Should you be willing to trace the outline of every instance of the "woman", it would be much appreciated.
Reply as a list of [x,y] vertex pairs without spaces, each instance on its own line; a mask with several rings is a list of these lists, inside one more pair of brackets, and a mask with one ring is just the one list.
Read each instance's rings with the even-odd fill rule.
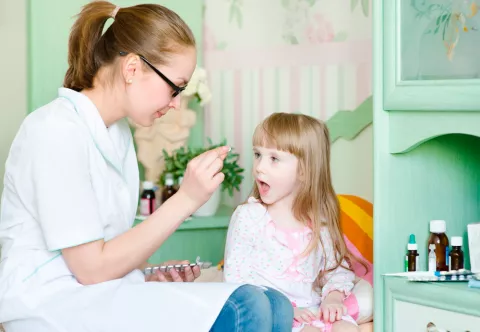
[[[69,41],[68,69],[57,99],[30,114],[23,123],[14,141],[7,161],[1,209],[0,232],[2,259],[0,266],[0,319],[8,332],[101,331],[289,331],[293,317],[291,305],[285,297],[270,289],[235,284],[161,283],[167,278],[159,273],[154,279],[146,280],[140,269],[146,261],[190,214],[206,202],[225,177],[220,171],[229,147],[224,147],[204,153],[189,163],[180,190],[143,223],[131,229],[138,201],[139,181],[137,161],[126,117],[143,126],[149,126],[171,108],[178,107],[180,95],[196,67],[195,41],[189,28],[176,14],[159,5],[140,5],[121,9],[106,1],[95,1],[85,6],[74,24]],[[184,275],[172,272],[172,279],[176,281],[191,281],[200,274],[198,269],[184,271]],[[110,27],[103,33],[104,24],[111,16],[114,20]]]

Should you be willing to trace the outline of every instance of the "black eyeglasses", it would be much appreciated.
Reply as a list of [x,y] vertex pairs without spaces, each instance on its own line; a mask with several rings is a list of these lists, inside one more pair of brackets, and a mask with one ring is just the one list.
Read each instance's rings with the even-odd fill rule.
[[[180,93],[186,89],[187,85],[181,87],[176,85],[154,66],[144,57],[141,55],[138,56],[158,75],[174,90],[172,97],[173,98],[180,94]],[[122,56],[124,56],[128,54],[128,52],[122,52],[122,51],[118,53]]]

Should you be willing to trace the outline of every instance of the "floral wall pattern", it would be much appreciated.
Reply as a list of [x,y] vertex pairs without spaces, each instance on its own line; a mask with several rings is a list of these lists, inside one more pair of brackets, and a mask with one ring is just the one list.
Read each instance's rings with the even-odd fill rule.
[[311,115],[326,121],[340,111],[354,111],[371,96],[372,42],[371,4],[368,0],[205,0],[204,37],[204,63],[208,73],[213,96],[212,101],[205,110],[205,134],[215,142],[225,138],[241,155],[240,163],[247,168],[246,177],[241,192],[235,197],[238,203],[246,198],[253,182],[248,168],[252,163],[250,139],[256,124],[273,112],[299,112]]

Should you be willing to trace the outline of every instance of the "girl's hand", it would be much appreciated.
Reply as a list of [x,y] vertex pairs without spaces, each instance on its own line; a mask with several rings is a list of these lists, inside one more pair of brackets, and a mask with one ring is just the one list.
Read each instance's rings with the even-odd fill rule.
[[[151,274],[147,276],[145,280],[148,282],[154,281],[157,282],[192,282],[201,275],[199,266],[196,266],[192,268],[186,267],[184,271],[178,272],[174,269],[172,269],[168,272],[161,272],[157,270],[155,274]],[[160,265],[170,265],[185,264],[189,264],[189,261],[168,261]]]
[[221,171],[223,167],[223,162],[230,150],[227,146],[217,148],[207,151],[196,157],[189,162],[185,171],[182,183],[178,193],[183,193],[185,197],[189,199],[197,208],[203,205],[210,197],[224,180],[224,175]]
[[341,320],[342,316],[347,314],[347,309],[343,302],[343,294],[337,291],[334,291],[329,294],[321,304],[320,307],[319,314],[320,318],[323,318],[323,321],[333,323],[337,321]]
[[294,319],[302,323],[309,324],[315,320],[319,318],[317,316],[308,309],[304,308],[300,308],[294,307]]

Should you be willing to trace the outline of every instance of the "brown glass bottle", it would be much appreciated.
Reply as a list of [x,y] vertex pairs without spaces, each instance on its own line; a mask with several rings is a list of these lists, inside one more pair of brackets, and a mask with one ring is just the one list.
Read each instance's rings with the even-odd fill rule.
[[419,255],[417,250],[418,248],[415,239],[415,235],[411,234],[409,238],[409,242],[407,246],[406,265],[406,270],[407,272],[418,271],[419,269]]
[[462,237],[458,237],[454,236],[456,237],[452,237],[451,241],[452,245],[452,249],[450,253],[450,270],[459,270],[464,268],[464,254],[461,248],[463,240]]
[[162,203],[164,203],[164,202],[175,194],[177,190],[175,189],[174,184],[173,174],[169,173],[167,173],[165,177],[165,182],[164,187],[162,191]]
[[430,244],[435,244],[436,266],[436,271],[448,271],[449,267],[449,241],[447,235],[445,234],[446,230],[446,224],[444,220],[431,220],[430,223],[430,235],[428,240],[427,249]]

